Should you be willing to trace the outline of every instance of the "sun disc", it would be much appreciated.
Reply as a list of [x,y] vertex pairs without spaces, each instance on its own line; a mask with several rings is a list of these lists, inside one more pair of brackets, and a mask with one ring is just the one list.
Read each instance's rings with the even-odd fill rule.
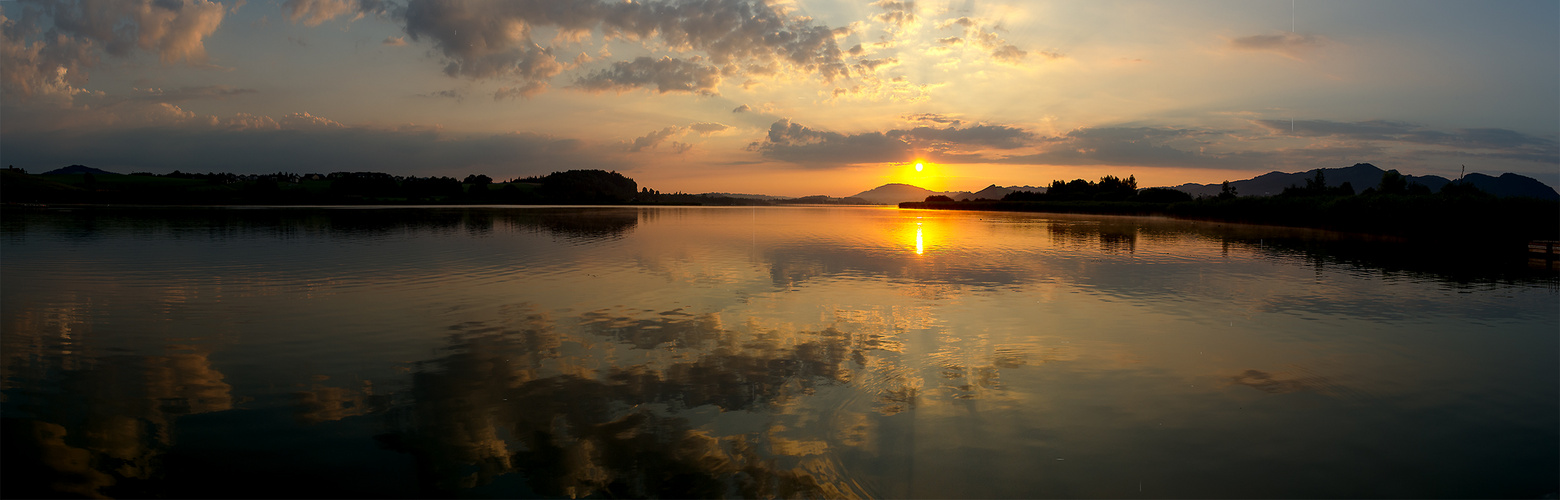
[[924,166],[922,163],[916,163],[914,166],[916,171],[918,171],[918,172],[923,170]]

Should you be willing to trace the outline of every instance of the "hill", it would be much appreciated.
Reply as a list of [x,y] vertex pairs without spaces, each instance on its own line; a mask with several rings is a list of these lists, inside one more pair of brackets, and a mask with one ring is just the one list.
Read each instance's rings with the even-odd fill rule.
[[1017,186],[1001,187],[993,184],[976,192],[962,191],[955,191],[937,192],[911,185],[899,183],[890,183],[853,195],[852,198],[859,198],[875,204],[894,204],[910,201],[923,201],[929,196],[939,195],[948,197],[956,200],[973,199],[988,199],[997,200],[1010,193],[1018,190],[1043,192],[1047,189],[1028,186]]
[[[1240,196],[1275,196],[1289,186],[1305,186],[1307,180],[1314,178],[1318,170],[1322,172],[1329,187],[1335,187],[1347,182],[1358,192],[1377,186],[1386,171],[1369,163],[1359,163],[1349,167],[1313,169],[1305,172],[1287,173],[1275,171],[1249,179],[1230,181]],[[1464,181],[1477,187],[1483,191],[1501,197],[1521,196],[1552,200],[1560,199],[1560,193],[1539,181],[1530,177],[1509,173],[1497,177],[1476,173],[1464,175]],[[1168,187],[1196,196],[1216,196],[1221,192],[1222,184],[1189,184]],[[1452,181],[1436,175],[1422,176],[1404,175],[1407,182],[1421,184],[1433,191],[1437,191]]]
[[118,173],[103,170],[82,165],[71,165],[69,166],[45,172],[41,175],[85,174],[90,173],[98,176],[105,175],[123,175]]

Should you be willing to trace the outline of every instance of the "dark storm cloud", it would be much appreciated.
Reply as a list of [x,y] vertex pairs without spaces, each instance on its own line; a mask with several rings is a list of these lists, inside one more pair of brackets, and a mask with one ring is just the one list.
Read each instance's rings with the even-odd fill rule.
[[423,175],[479,172],[506,177],[549,173],[562,168],[622,170],[627,166],[577,140],[529,133],[500,134],[478,137],[449,137],[433,129],[390,130],[349,127],[300,113],[277,122],[261,118],[261,128],[175,126],[64,132],[11,131],[3,139],[8,163],[30,169],[73,164],[82,164],[124,172],[139,170],[162,172],[176,170],[200,172],[213,171],[235,173],[365,171]]
[[631,61],[615,62],[610,67],[576,79],[574,87],[593,92],[614,91],[625,91],[643,87],[656,89],[659,93],[683,92],[713,95],[720,82],[720,71],[714,67],[683,59],[639,57]]

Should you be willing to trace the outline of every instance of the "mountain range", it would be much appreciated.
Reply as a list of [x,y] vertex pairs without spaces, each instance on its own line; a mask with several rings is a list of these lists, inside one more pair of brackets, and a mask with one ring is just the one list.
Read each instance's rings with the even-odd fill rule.
[[[1357,193],[1379,185],[1385,170],[1368,163],[1358,163],[1349,167],[1313,169],[1305,172],[1289,173],[1275,171],[1249,179],[1230,182],[1240,196],[1275,196],[1290,186],[1305,186],[1307,180],[1314,179],[1318,169],[1322,172],[1328,187],[1335,187],[1348,182]],[[1498,177],[1477,173],[1468,173],[1461,180],[1478,188],[1482,191],[1501,197],[1530,197],[1542,199],[1560,199],[1560,192],[1534,178],[1506,172]],[[1221,192],[1222,184],[1203,184],[1189,183],[1169,188],[1186,192],[1194,196],[1216,196]],[[1424,185],[1434,193],[1452,181],[1439,175],[1417,176],[1404,174],[1406,182]]]
[[[1308,180],[1314,179],[1318,170],[1322,171],[1327,185],[1332,188],[1348,182],[1357,193],[1379,185],[1385,170],[1368,163],[1358,163],[1348,167],[1314,169],[1302,172],[1287,173],[1275,171],[1249,179],[1229,181],[1240,196],[1274,196],[1291,186],[1305,186]],[[956,200],[973,199],[999,199],[1014,191],[1046,192],[1047,188],[1027,186],[1000,187],[994,184],[976,192],[962,191],[938,192],[906,184],[892,183],[858,193],[854,197],[881,204],[895,204],[906,201],[924,201],[927,196],[942,195]],[[1479,173],[1468,173],[1461,180],[1498,197],[1528,197],[1551,200],[1560,199],[1560,192],[1536,179],[1513,173],[1504,173],[1497,177]],[[1189,183],[1167,188],[1183,191],[1194,196],[1217,196],[1222,191],[1222,183],[1208,184]],[[1417,176],[1404,174],[1406,182],[1424,185],[1435,193],[1452,180],[1435,175]]]

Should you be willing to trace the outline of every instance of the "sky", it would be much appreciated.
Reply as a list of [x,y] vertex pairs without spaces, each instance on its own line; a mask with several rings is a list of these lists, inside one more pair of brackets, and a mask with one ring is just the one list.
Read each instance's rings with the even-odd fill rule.
[[977,190],[988,185],[1048,185],[1052,180],[1134,175],[1143,187],[1244,179],[1272,171],[1292,172],[1364,162],[1414,175],[1515,172],[1560,187],[1560,2],[1246,0],[1116,1],[519,0],[515,1],[362,0],[5,0],[0,4],[0,163],[40,172],[76,163],[118,172],[316,173],[370,171],[416,176],[486,174],[499,181],[569,169],[612,169],[660,191],[846,196],[893,181],[939,190]]

